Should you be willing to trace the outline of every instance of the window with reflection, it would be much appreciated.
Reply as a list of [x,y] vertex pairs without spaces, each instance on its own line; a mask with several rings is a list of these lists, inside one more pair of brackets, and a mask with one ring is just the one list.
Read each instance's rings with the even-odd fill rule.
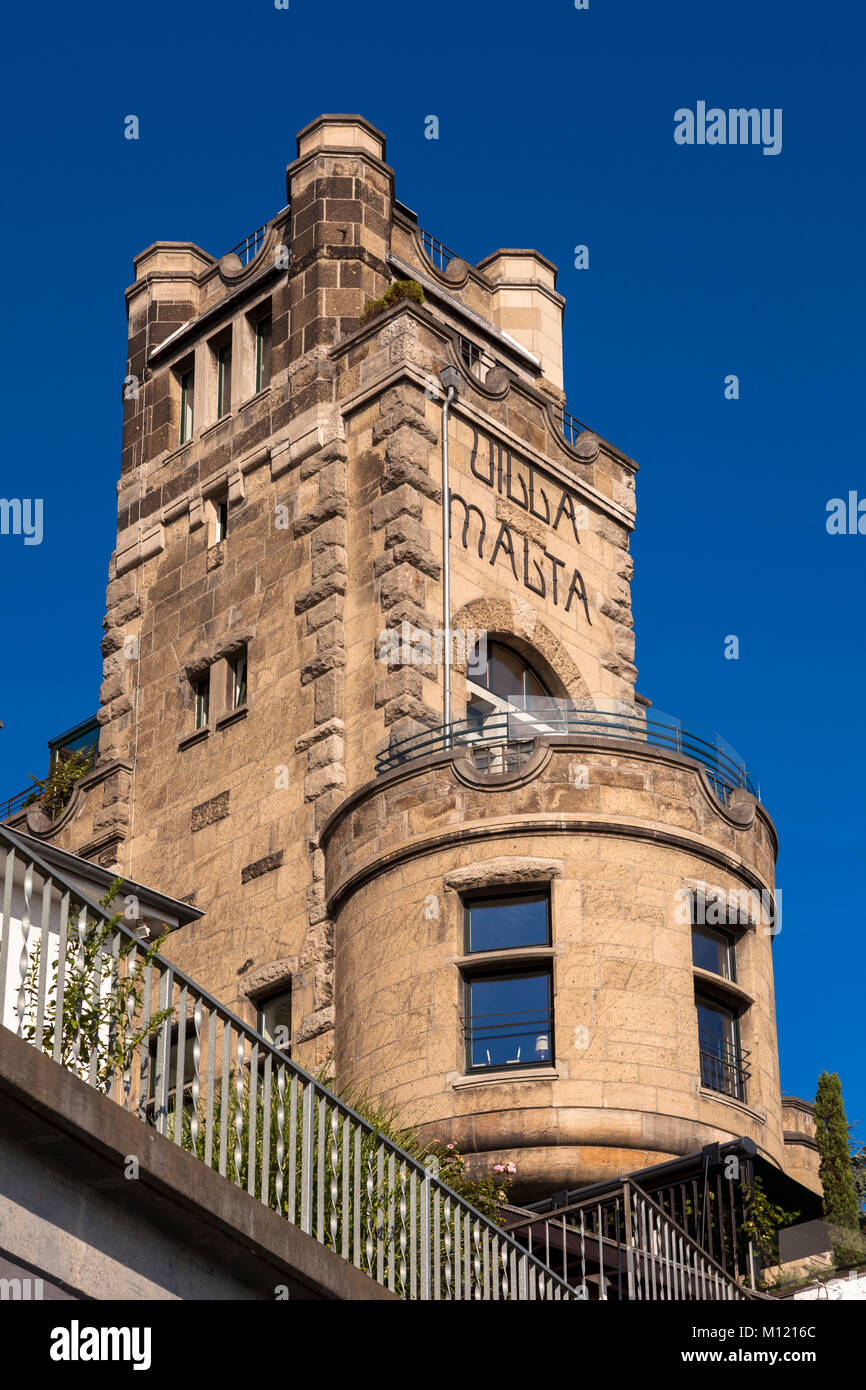
[[503,894],[470,900],[465,906],[466,946],[468,956],[491,952],[515,952],[514,963],[506,957],[488,969],[469,967],[465,974],[468,1070],[549,1064],[552,1057],[552,975],[550,962],[519,959],[528,948],[550,945],[549,895],[546,891],[526,894]]
[[257,1031],[278,1051],[283,1053],[287,1056],[291,1056],[292,1016],[292,993],[290,986],[261,999],[257,1002]]
[[468,902],[465,909],[468,952],[472,952],[508,949],[521,946],[546,945],[550,942],[548,893],[543,893],[509,896],[496,896],[474,899]]
[[486,664],[483,659],[483,652],[477,648],[469,664],[470,677],[473,683],[501,699],[508,701],[514,699],[549,697],[549,692],[532,667],[514,650],[498,642],[488,642]]
[[733,940],[729,934],[703,925],[695,925],[692,929],[692,956],[694,966],[720,976],[731,981],[736,981],[736,954]]
[[745,1103],[748,1074],[747,1056],[742,1049],[738,1019],[733,1010],[708,998],[697,996],[695,1000],[698,1018],[701,1082],[703,1086]]

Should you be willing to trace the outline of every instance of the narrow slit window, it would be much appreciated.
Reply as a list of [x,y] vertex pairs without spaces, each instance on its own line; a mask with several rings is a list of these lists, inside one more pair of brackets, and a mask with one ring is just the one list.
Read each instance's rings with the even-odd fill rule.
[[218,350],[218,406],[217,410],[218,418],[222,418],[231,411],[232,365],[232,347],[230,342],[222,345]]
[[228,500],[224,498],[214,502],[214,544],[217,544],[226,539],[228,526]]
[[184,372],[181,376],[180,444],[186,443],[191,439],[194,427],[194,404],[195,386],[194,371],[191,369]]
[[246,703],[247,693],[247,651],[244,649],[230,660],[230,675],[231,683],[230,696],[232,709],[239,709]]
[[270,315],[266,315],[257,321],[255,330],[256,344],[256,365],[255,388],[256,392],[263,390],[270,384],[271,364],[272,322]]
[[209,719],[209,676],[205,675],[192,682],[194,705],[194,726],[196,730],[206,727]]

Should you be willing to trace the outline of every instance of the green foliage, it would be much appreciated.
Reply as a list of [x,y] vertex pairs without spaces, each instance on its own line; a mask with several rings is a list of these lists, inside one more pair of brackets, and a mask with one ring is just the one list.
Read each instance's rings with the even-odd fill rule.
[[398,301],[407,298],[411,299],[420,306],[424,304],[425,298],[423,288],[417,281],[410,279],[394,282],[382,297],[376,300],[368,300],[360,319],[360,324],[363,324]]
[[76,783],[92,769],[95,755],[95,747],[76,750],[65,760],[58,759],[48,778],[43,780],[31,776],[31,780],[34,785],[32,796],[23,804],[27,805],[40,801],[46,814],[52,819],[56,819],[69,803]]
[[[380,1140],[389,1140],[426,1168],[495,1224],[503,1224],[499,1204],[507,1199],[512,1174],[493,1170],[476,1181],[468,1176],[464,1159],[452,1144],[421,1141],[415,1128],[402,1124],[393,1109],[358,1095],[340,1097],[372,1127],[356,1141],[354,1129],[346,1157],[342,1114],[329,1103],[326,1108],[323,1157],[322,1226],[325,1244],[342,1250],[344,1231],[358,1228],[363,1237],[395,1231],[403,1198],[408,1190],[398,1163],[380,1162]],[[277,1083],[277,1068],[272,1069],[268,1124],[263,1072],[258,1069],[251,1089],[249,1066],[233,1070],[225,1090],[217,1081],[212,1100],[210,1167],[223,1172],[232,1181],[262,1200],[262,1163],[267,1134],[267,1205],[298,1224],[301,1218],[302,1118],[305,1084],[287,1074],[282,1098]],[[204,1099],[194,1108],[188,1091],[181,1115],[181,1146],[205,1161],[207,1105]],[[312,1133],[312,1172],[318,1174],[322,1133],[318,1107]],[[316,1084],[333,1092],[333,1076],[324,1068],[315,1077]],[[174,1099],[170,1101],[166,1133],[172,1139],[176,1131]],[[292,1085],[295,1089],[296,1126],[293,1146],[291,1130]],[[255,1110],[252,1178],[250,1171],[251,1110]],[[318,1228],[319,1210],[316,1192],[314,1225]]]
[[761,1179],[755,1176],[752,1187],[745,1190],[745,1218],[742,1229],[747,1238],[751,1239],[762,1264],[766,1266],[778,1263],[778,1233],[780,1229],[794,1224],[799,1216],[799,1211],[788,1211],[771,1202],[764,1191]]
[[850,1159],[853,1185],[858,1208],[858,1219],[861,1232],[866,1232],[866,1144],[862,1144],[851,1152]]
[[[80,904],[71,903],[65,957],[62,1007],[58,1018],[58,981],[60,957],[53,963],[44,1001],[42,1050],[54,1054],[56,1031],[60,1030],[59,1059],[62,1066],[85,1077],[94,1063],[97,1087],[107,1089],[113,1078],[129,1066],[138,1047],[173,1013],[172,1008],[156,1012],[143,1023],[144,975],[168,934],[167,930],[145,950],[137,951],[134,939],[121,936],[117,957],[112,954],[110,940],[115,934],[122,914],[86,924],[83,942],[79,935],[84,910]],[[39,939],[24,982],[25,1017],[24,1036],[31,1041],[36,1040],[40,960],[45,942]],[[100,904],[107,908],[121,890],[123,879],[114,880]]]
[[844,1232],[857,1232],[859,1228],[859,1211],[849,1151],[849,1130],[842,1095],[840,1078],[837,1074],[822,1072],[819,1078],[815,1104],[816,1137],[820,1156],[819,1176],[824,1190],[823,1202],[825,1219],[831,1226],[842,1229],[834,1234],[834,1259],[837,1266],[854,1263],[860,1258],[855,1242],[846,1243]]
[[465,1160],[454,1144],[420,1138],[416,1127],[407,1126],[401,1122],[394,1108],[372,1101],[366,1094],[345,1095],[341,1098],[366,1120],[377,1133],[403,1149],[424,1166],[432,1165],[442,1181],[494,1223],[502,1225],[503,1217],[498,1203],[506,1201],[514,1174],[506,1172],[503,1165],[497,1165],[502,1171],[490,1169],[480,1178],[470,1178]]

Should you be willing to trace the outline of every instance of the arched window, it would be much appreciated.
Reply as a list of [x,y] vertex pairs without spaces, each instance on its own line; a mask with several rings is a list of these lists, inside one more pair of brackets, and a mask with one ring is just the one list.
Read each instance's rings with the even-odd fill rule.
[[473,745],[476,764],[481,771],[502,772],[518,769],[531,753],[532,741],[536,734],[552,734],[555,730],[551,718],[556,705],[544,683],[530,665],[516,650],[496,640],[478,644],[467,667],[466,739]]
[[468,678],[471,683],[501,700],[507,701],[549,697],[550,693],[531,666],[514,650],[496,641],[486,643],[486,664],[483,649],[477,648],[469,665]]

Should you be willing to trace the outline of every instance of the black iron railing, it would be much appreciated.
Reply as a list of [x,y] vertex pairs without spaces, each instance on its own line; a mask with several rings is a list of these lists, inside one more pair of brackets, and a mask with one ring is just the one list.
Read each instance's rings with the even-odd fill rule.
[[574,446],[580,434],[589,429],[589,427],[568,411],[563,409],[561,413],[562,417],[562,426],[563,436],[570,445]]
[[472,1068],[489,1068],[548,1063],[551,1055],[551,1039],[553,1035],[553,1020],[550,1008],[526,1010],[473,1015],[464,1035],[469,1045]]
[[745,1103],[747,1082],[751,1074],[748,1051],[704,1031],[699,1031],[699,1044],[702,1085],[713,1090]]
[[269,224],[265,223],[240,241],[236,246],[232,247],[228,254],[237,255],[245,268],[261,250]]
[[38,787],[31,786],[0,803],[0,821],[5,821],[19,811],[26,805],[37,801],[40,795]]
[[469,372],[479,380],[483,382],[491,371],[500,365],[490,354],[470,339],[461,334],[458,338],[458,345],[461,357]]
[[424,251],[428,258],[437,269],[444,273],[450,261],[457,258],[457,254],[429,233],[419,228],[419,232]]
[[655,710],[646,715],[626,705],[621,709],[586,708],[566,701],[536,697],[511,701],[512,710],[483,716],[478,714],[395,741],[376,758],[376,770],[379,775],[418,758],[449,750],[470,750],[482,771],[512,771],[508,761],[526,761],[525,749],[535,738],[585,736],[621,739],[668,749],[701,763],[719,800],[726,805],[732,791],[743,788],[759,798],[760,793],[738,753],[718,735]]

